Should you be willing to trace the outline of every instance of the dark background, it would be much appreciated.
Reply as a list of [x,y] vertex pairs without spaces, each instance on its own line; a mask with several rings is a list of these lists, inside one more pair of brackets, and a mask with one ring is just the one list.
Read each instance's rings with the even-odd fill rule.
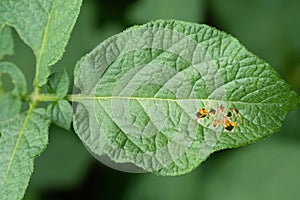
[[[67,132],[53,125],[50,129],[49,146],[45,151],[35,162],[35,169],[24,200],[96,199],[147,200],[193,200],[197,199],[210,200],[220,199],[224,200],[271,199],[300,199],[300,108],[290,113],[281,130],[265,140],[245,147],[218,152],[213,155],[197,169],[190,174],[178,177],[160,177],[150,174],[130,174],[114,170],[105,166],[93,158],[87,151],[74,132]],[[163,18],[172,18],[207,24],[227,32],[238,38],[249,50],[268,61],[295,90],[300,94],[300,0],[293,0],[172,0],[84,0],[82,10],[63,58],[54,68],[66,67],[71,77],[75,63],[78,59],[108,37],[123,30],[131,25],[144,23],[154,19]],[[28,84],[31,85],[34,73],[34,57],[31,50],[15,34],[15,55],[5,57],[5,60],[11,60],[21,67],[28,79]]]

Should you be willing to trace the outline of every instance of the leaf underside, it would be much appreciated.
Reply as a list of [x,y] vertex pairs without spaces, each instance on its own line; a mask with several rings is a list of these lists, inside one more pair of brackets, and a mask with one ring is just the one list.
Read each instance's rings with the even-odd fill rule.
[[52,93],[56,94],[56,96],[60,98],[64,98],[67,95],[69,87],[70,82],[68,74],[66,70],[64,68],[63,70],[52,73],[49,78],[46,87],[48,92],[54,94]]
[[47,114],[53,123],[62,128],[67,129],[65,130],[70,130],[72,119],[73,112],[71,104],[66,100],[60,100],[57,102],[55,102],[48,105],[47,110]]
[[92,153],[99,156],[106,154],[114,161],[120,163],[131,163],[145,170],[162,175],[178,175],[186,173],[197,167],[212,153],[221,149],[237,147],[258,141],[270,135],[279,129],[288,112],[296,107],[296,100],[297,96],[270,65],[247,50],[234,37],[206,25],[170,20],[159,20],[140,26],[135,26],[104,41],[78,63],[79,67],[76,69],[75,84],[81,91],[77,98],[78,103],[73,121],[76,133]]

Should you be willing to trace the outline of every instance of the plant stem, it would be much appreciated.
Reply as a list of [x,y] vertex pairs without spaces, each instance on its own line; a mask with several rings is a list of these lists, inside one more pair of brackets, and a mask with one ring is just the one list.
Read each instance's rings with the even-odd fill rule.
[[62,98],[60,98],[54,94],[39,94],[38,99],[40,101],[58,101]]
[[[81,99],[79,95],[77,95],[71,94],[67,96],[64,98],[59,97],[55,94],[49,94],[51,93],[47,94],[49,93],[43,94],[39,93],[36,98],[36,100],[44,102],[53,102],[58,101],[62,99],[65,99],[69,101],[78,101],[82,100],[82,96]],[[31,100],[32,102],[34,97],[34,95],[33,93],[30,98]]]
[[[30,95],[26,98],[30,99],[31,103],[36,105],[39,102],[53,102],[58,101],[63,98],[57,96],[56,94],[44,93],[46,94],[41,93],[40,94],[38,89],[37,89]],[[67,99],[69,101],[79,101],[80,99],[81,98],[77,97],[79,95],[69,95],[63,99]]]
[[77,102],[81,100],[82,100],[82,96],[77,94],[70,94],[72,95],[68,95],[66,98],[68,101]]

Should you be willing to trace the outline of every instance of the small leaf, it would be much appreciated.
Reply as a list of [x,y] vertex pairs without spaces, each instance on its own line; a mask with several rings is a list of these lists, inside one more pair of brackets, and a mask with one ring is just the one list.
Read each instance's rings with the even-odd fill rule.
[[19,113],[21,109],[21,102],[19,98],[12,95],[8,93],[7,93],[3,95],[0,95],[0,121],[3,121],[12,117]]
[[67,95],[69,87],[70,80],[67,72],[64,68],[62,71],[55,72],[50,76],[48,81],[47,84],[47,88],[48,92],[53,93],[55,93],[59,98],[63,98]]
[[2,74],[8,74],[11,78],[14,85],[14,88],[11,93],[16,96],[20,96],[25,95],[27,91],[26,80],[23,74],[19,69],[17,66],[12,63],[8,62],[0,62],[0,86],[2,85],[1,78]]
[[58,126],[67,130],[70,130],[71,122],[72,122],[73,110],[71,104],[66,100],[60,100],[57,102],[49,104],[48,108],[47,109],[47,114],[52,121],[54,123]]
[[32,48],[36,58],[36,72],[37,78],[35,81],[35,85],[42,86],[47,82],[47,78],[50,74],[49,66],[54,65],[62,56],[79,13],[82,0],[67,1],[63,0],[45,0],[41,1],[35,0],[20,0],[16,1],[4,0],[0,0],[0,20],[13,26],[16,30],[24,42]]
[[33,171],[33,166],[34,158],[38,156],[45,148],[48,142],[48,132],[49,120],[44,119],[45,111],[41,108],[36,110],[30,110],[26,113],[22,113],[11,119],[1,122],[0,123],[0,134],[1,132],[0,142],[0,199],[6,199],[13,200],[22,199],[28,184],[31,175]]
[[[21,96],[26,94],[26,81],[24,76],[20,70],[19,71],[18,67],[11,63],[7,62],[0,62],[0,121],[2,121],[10,118],[19,113],[21,109]],[[11,78],[14,85],[14,89],[10,92],[2,91],[2,85],[1,76],[4,74],[8,74]]]
[[6,55],[12,55],[13,53],[13,37],[12,39],[11,31],[10,27],[5,26],[0,24],[0,36],[1,40],[0,45],[0,60]]
[[234,38],[227,34],[205,25],[171,20],[159,20],[140,26],[136,26],[106,40],[79,62],[75,84],[82,92],[72,99],[79,102],[74,117],[74,128],[80,138],[92,153],[99,155],[107,154],[115,162],[123,163],[130,162],[148,171],[163,175],[178,175],[190,172],[214,152],[222,149],[238,147],[266,138],[279,129],[288,113],[297,106],[297,95],[268,63],[251,53]]

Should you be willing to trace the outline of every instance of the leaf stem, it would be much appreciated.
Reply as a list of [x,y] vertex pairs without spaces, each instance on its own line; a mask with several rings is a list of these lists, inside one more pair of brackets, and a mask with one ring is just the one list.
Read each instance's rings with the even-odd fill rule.
[[60,98],[55,94],[51,94],[45,93],[47,94],[40,93],[40,88],[36,87],[35,86],[34,92],[31,94],[23,98],[26,99],[24,100],[30,101],[32,105],[36,106],[39,102],[43,101],[44,102],[54,101],[58,101],[62,98]]
[[78,102],[83,99],[82,96],[82,95],[75,94],[70,94],[72,95],[69,95],[65,98],[69,101],[76,102]]
[[39,94],[38,99],[40,101],[58,101],[62,98],[59,98],[57,95],[53,94]]

